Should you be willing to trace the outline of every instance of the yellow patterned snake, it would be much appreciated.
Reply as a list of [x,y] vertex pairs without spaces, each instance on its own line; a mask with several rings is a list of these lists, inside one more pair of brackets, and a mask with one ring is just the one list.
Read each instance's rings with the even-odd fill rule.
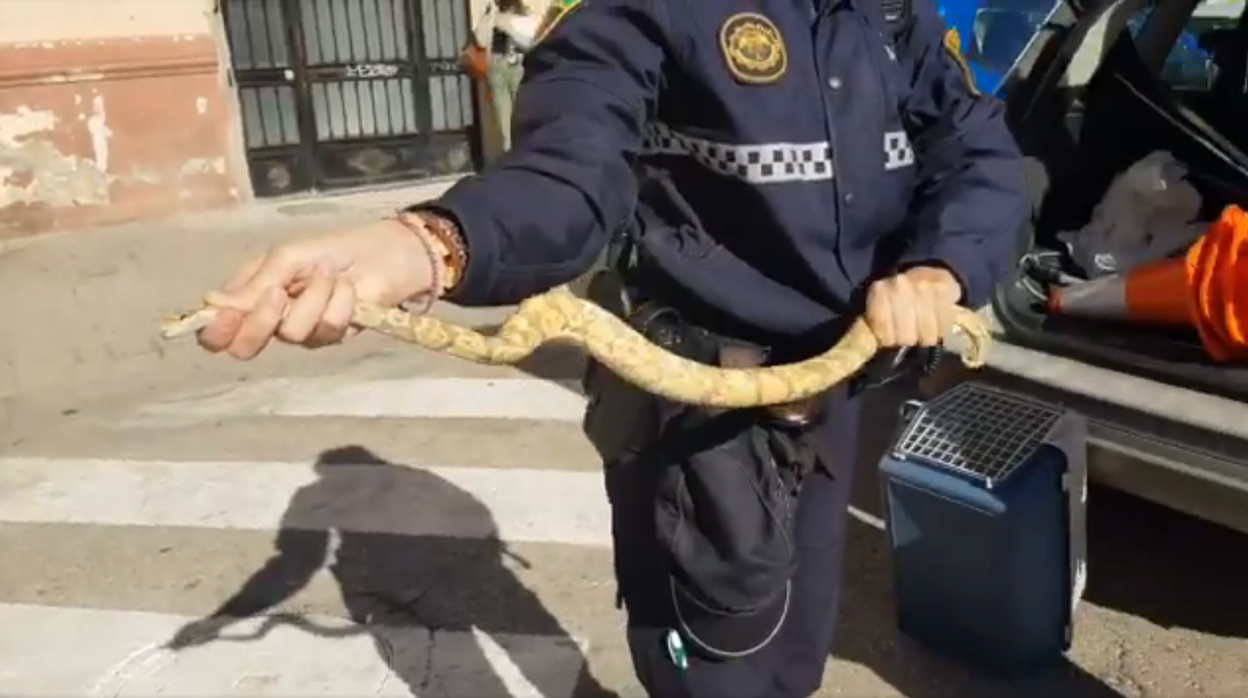
[[[684,359],[648,341],[643,335],[599,305],[575,296],[565,285],[523,301],[492,337],[430,316],[414,316],[399,309],[387,309],[369,304],[357,304],[351,323],[428,349],[479,363],[503,365],[522,361],[547,341],[573,342],[626,380],[647,391],[677,402],[723,409],[779,405],[803,400],[823,392],[854,374],[880,350],[879,341],[861,318],[835,346],[818,356],[793,364],[750,368],[719,368]],[[968,309],[959,308],[954,326],[967,334],[970,343],[962,362],[970,368],[981,367],[992,337],[981,319]],[[163,321],[161,334],[167,339],[193,333],[208,323],[217,310],[207,306]]]

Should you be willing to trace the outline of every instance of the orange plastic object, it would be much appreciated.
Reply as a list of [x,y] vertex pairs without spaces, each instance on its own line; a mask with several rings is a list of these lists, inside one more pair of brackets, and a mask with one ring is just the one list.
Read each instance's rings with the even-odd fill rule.
[[1238,206],[1228,206],[1183,257],[1142,265],[1122,275],[1099,279],[1057,291],[1050,297],[1049,310],[1055,314],[1083,315],[1151,325],[1177,325],[1195,328],[1210,357],[1223,362],[1248,360],[1248,213]]
[[1186,256],[1188,275],[1188,294],[1191,306],[1191,324],[1198,331],[1205,347],[1212,357],[1221,361],[1248,360],[1248,261],[1244,249],[1248,241],[1248,213],[1237,206],[1229,206],[1202,237],[1189,250]]

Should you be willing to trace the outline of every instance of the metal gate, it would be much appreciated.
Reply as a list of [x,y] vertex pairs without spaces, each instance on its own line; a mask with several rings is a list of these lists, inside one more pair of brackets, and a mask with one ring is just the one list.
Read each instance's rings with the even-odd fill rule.
[[469,172],[479,160],[478,122],[471,79],[457,66],[458,55],[468,36],[467,0],[219,0],[225,21],[235,84],[239,93],[251,179],[257,196],[272,196],[313,189],[329,189],[425,178]]

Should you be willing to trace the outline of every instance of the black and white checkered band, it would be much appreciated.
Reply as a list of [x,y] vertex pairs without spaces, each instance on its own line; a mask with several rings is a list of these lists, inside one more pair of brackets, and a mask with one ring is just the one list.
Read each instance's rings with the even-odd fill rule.
[[885,165],[886,170],[893,170],[914,165],[915,155],[907,134],[904,130],[885,133],[884,143]]
[[734,177],[753,184],[829,180],[834,177],[830,147],[827,141],[811,143],[774,143],[754,145],[736,145],[711,141],[679,133],[662,124],[647,124],[643,145],[643,154],[659,154],[691,157],[704,167],[722,175]]
[[[671,155],[689,157],[711,171],[755,184],[769,184],[789,182],[810,182],[831,180],[834,176],[830,144],[826,141],[807,143],[771,143],[752,145],[737,145],[712,141],[677,132],[663,124],[651,123],[646,126],[642,149],[642,155]],[[885,168],[891,170],[913,165],[914,154],[905,131],[886,132],[884,142]]]

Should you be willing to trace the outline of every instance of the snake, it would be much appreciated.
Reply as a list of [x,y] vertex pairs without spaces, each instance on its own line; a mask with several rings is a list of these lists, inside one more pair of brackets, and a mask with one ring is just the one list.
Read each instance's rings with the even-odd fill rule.
[[[717,409],[738,409],[784,405],[813,398],[855,374],[881,350],[881,343],[864,318],[858,318],[836,344],[819,355],[794,363],[743,368],[717,367],[687,359],[655,344],[621,318],[600,305],[575,295],[566,284],[523,300],[491,336],[426,314],[416,315],[397,308],[357,301],[350,324],[437,352],[481,364],[510,365],[523,360],[549,341],[576,344],[601,364],[640,389],[675,402]],[[984,321],[970,309],[958,305],[953,318],[953,329],[965,333],[970,342],[962,354],[962,363],[972,370],[983,366],[992,337]],[[205,303],[200,308],[164,319],[160,332],[166,340],[194,333],[208,325],[219,310]]]

